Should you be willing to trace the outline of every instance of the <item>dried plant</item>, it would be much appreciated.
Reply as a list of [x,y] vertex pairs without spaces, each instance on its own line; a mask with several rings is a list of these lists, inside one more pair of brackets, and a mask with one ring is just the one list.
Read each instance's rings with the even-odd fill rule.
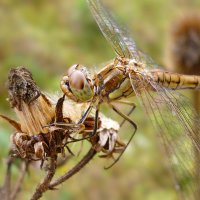
[[[41,161],[41,168],[45,162],[46,175],[42,181],[37,187],[31,199],[34,200],[39,199],[45,191],[54,189],[54,187],[65,181],[76,173],[90,161],[97,152],[103,152],[102,157],[110,157],[114,158],[114,154],[122,152],[125,147],[124,143],[119,139],[118,133],[119,127],[118,123],[100,114],[98,122],[98,129],[97,134],[91,137],[95,121],[92,112],[83,123],[77,123],[81,117],[82,113],[87,106],[87,103],[83,104],[75,105],[63,96],[61,98],[49,96],[42,93],[34,81],[30,72],[25,67],[20,67],[11,70],[8,77],[8,85],[9,101],[19,120],[18,122],[3,115],[0,116],[7,121],[14,127],[16,132],[11,135],[11,147],[9,157],[12,160],[16,158],[20,158],[26,163],[26,167],[23,167],[22,172],[23,172],[16,184],[13,194],[6,193],[8,199],[16,199],[17,194],[22,186],[22,180],[25,174],[28,164],[32,161]],[[57,161],[58,157],[58,154],[68,158],[70,154],[73,155],[73,153],[68,145],[72,143],[82,144],[78,141],[90,142],[91,147],[87,154],[73,168],[56,180],[52,180],[59,164]],[[8,162],[8,174],[3,188],[8,190],[9,186],[11,162]],[[66,150],[67,149],[68,155],[66,155]]]

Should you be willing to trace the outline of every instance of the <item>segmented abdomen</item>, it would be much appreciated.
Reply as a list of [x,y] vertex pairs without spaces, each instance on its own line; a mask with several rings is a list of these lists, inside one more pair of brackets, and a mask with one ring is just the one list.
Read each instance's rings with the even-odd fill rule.
[[163,86],[167,88],[176,89],[200,89],[200,76],[190,75],[184,75],[170,72],[162,71],[155,71],[150,73],[154,76],[153,77],[154,81],[158,83],[158,84]]

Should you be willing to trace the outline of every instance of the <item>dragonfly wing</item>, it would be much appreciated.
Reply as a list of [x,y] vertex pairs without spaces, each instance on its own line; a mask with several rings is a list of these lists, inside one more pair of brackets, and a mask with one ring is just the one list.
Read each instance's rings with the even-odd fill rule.
[[[196,113],[193,109],[191,105],[185,97],[175,91],[169,90],[154,83],[150,83],[155,90],[156,91],[149,91],[144,85],[142,90],[135,87],[133,83],[134,79],[131,79],[133,89],[148,114],[152,120],[153,124],[159,129],[160,137],[162,140],[163,146],[165,149],[171,166],[171,170],[176,186],[176,188],[180,196],[180,199],[187,199],[193,200],[198,199],[196,195],[198,195],[200,186],[199,184],[200,154],[200,137],[199,133],[200,127],[200,121]],[[142,86],[147,80],[143,76],[140,81]]]
[[121,27],[120,26],[114,19],[109,11],[104,7],[100,1],[101,0],[87,0],[90,9],[92,14],[104,36],[108,41],[114,49],[118,56],[129,58],[136,56],[137,58],[137,50],[136,45],[132,38],[129,35],[126,30]]
[[157,67],[157,65],[153,60],[153,59],[146,54],[142,52],[136,47],[136,43],[135,42],[128,32],[126,28],[124,28],[118,24],[112,16],[110,12],[104,7],[100,1],[101,0],[87,0],[90,10],[100,29],[104,36],[111,45],[117,54],[118,56],[127,58],[132,59],[133,59],[137,62],[141,62],[148,68],[153,68]]

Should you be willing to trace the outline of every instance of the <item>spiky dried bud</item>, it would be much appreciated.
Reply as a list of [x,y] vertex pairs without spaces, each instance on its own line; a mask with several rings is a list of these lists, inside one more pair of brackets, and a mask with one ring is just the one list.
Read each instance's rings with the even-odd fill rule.
[[181,73],[193,75],[196,74],[200,74],[200,15],[198,14],[191,14],[193,15],[188,15],[178,21],[173,25],[171,33],[171,41],[169,51],[170,57],[170,61],[169,65],[174,68],[171,70]]
[[42,128],[51,122],[55,114],[55,111],[51,101],[46,96],[42,94],[40,90],[34,81],[30,72],[26,68],[22,67],[18,67],[15,69],[11,69],[8,78],[9,101],[11,105],[14,109],[19,119],[21,126],[21,131],[29,135],[47,132],[48,129]]
[[19,110],[21,110],[22,105],[22,102],[29,104],[36,99],[40,95],[40,91],[33,80],[32,75],[26,68],[22,67],[18,67],[14,69],[11,69],[8,76],[8,84],[7,82],[8,87],[9,97],[9,101],[12,107],[16,107]]
[[101,118],[101,126],[99,130],[98,139],[98,141],[93,144],[93,148],[98,152],[103,152],[104,154],[99,157],[103,157],[106,158],[109,157],[113,157],[113,154],[116,153],[121,153],[125,147],[126,146],[119,138],[118,132],[120,127],[118,123],[109,118],[107,118],[101,114],[100,116]]

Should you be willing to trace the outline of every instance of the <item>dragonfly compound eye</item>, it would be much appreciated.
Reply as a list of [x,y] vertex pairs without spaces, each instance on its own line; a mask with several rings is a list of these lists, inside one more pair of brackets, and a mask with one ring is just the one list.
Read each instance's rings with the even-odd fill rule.
[[87,70],[84,66],[80,65],[73,65],[73,66],[69,68],[67,75],[62,78],[61,84],[61,88],[64,94],[73,100],[77,102],[85,102],[90,100],[94,95],[94,91],[92,81],[89,77],[89,74]]
[[79,65],[77,64],[75,64],[71,66],[68,70],[67,75],[70,76],[71,76],[72,73],[76,70]]
[[69,84],[70,88],[81,90],[84,88],[85,78],[84,74],[80,71],[76,70],[77,71],[72,72],[70,76],[69,77]]

